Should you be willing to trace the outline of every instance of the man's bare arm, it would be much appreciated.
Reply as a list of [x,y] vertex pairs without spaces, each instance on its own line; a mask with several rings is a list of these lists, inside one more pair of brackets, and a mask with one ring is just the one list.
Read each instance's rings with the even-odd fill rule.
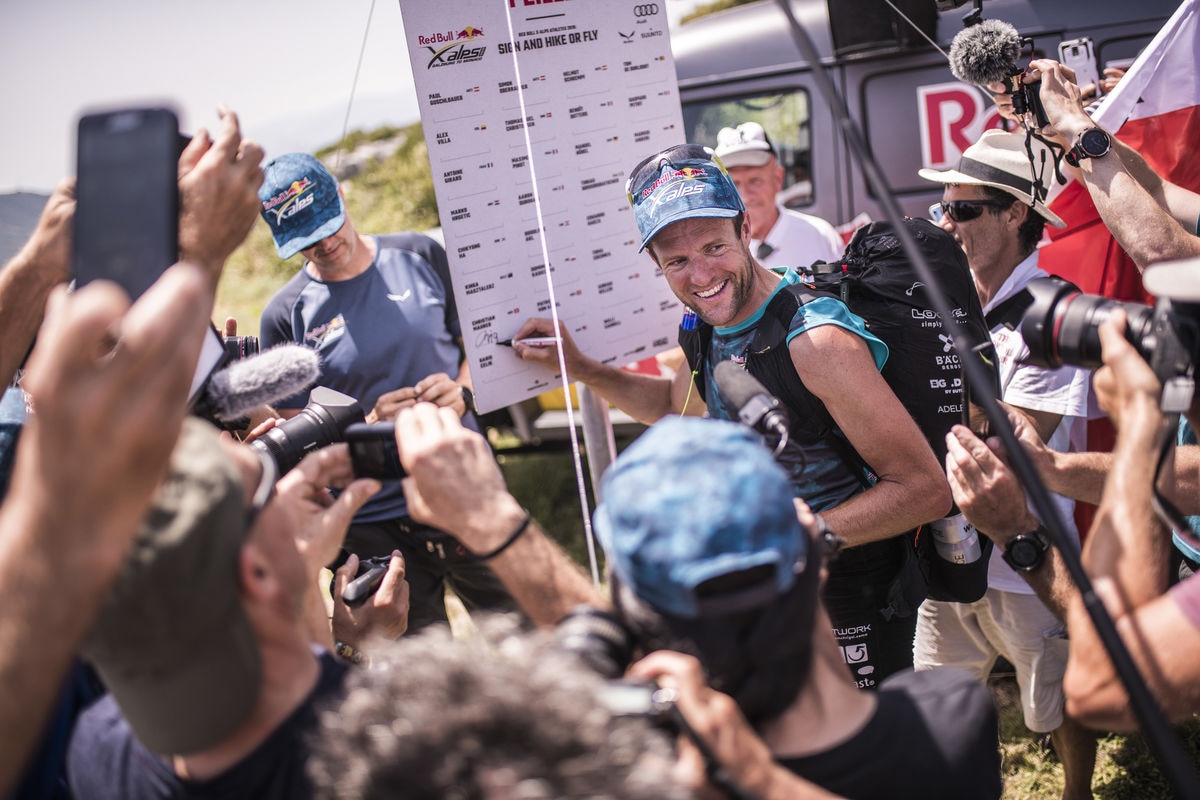
[[807,387],[824,402],[835,422],[880,479],[873,487],[820,514],[831,529],[851,546],[887,538],[944,516],[951,506],[950,490],[941,468],[922,433],[879,372],[865,342],[856,335],[833,325],[824,325],[794,337],[789,346],[796,372]]

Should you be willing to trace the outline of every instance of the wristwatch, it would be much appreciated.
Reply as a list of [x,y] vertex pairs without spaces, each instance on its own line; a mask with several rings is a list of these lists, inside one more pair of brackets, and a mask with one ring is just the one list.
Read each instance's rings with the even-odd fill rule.
[[1019,534],[1008,542],[1002,555],[1003,560],[1013,569],[1020,572],[1030,572],[1038,568],[1043,562],[1048,545],[1046,541],[1042,536],[1039,529],[1031,532]]
[[1108,133],[1097,127],[1092,127],[1080,132],[1076,137],[1074,145],[1065,155],[1065,160],[1073,167],[1078,167],[1081,160],[1088,158],[1100,158],[1111,151],[1111,138]]
[[460,384],[460,388],[466,409],[466,412],[474,412],[476,409],[474,396],[472,391],[469,387]]

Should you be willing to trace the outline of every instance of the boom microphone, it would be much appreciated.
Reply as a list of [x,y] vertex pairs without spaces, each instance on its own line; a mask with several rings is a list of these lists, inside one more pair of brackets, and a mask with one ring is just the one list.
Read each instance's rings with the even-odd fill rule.
[[315,383],[320,375],[319,355],[312,349],[297,344],[282,344],[264,351],[257,355],[234,361],[230,366],[211,375],[198,403],[219,420],[230,423],[262,405],[273,403],[302,391]]
[[788,443],[789,418],[786,411],[779,399],[772,395],[758,380],[732,361],[724,361],[716,366],[713,375],[719,394],[728,405],[737,411],[739,421],[765,435],[779,438],[779,442],[775,449],[777,456]]
[[989,19],[964,29],[954,36],[949,51],[950,68],[954,76],[961,81],[979,86],[1006,81],[1010,77],[1023,71],[1016,65],[1022,49],[1022,37],[1012,25],[1001,20]]

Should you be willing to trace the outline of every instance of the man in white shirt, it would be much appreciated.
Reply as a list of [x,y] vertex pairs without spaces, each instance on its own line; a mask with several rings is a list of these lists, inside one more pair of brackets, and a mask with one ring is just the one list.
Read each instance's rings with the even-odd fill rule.
[[[1067,639],[1062,615],[1043,603],[1024,576],[1038,570],[1047,571],[1054,557],[1039,527],[1020,536],[1036,547],[1013,547],[1012,540],[992,552],[986,596],[972,604],[926,600],[920,608],[913,661],[918,669],[947,665],[969,668],[984,680],[1000,654],[1014,665],[1026,724],[1034,732],[1048,732],[1064,767],[1064,798],[1090,798],[1095,754],[1095,737],[1064,714],[1063,676],[1067,659]],[[1066,224],[1043,204],[1051,174],[1035,175],[1023,134],[990,130],[965,151],[955,170],[920,170],[921,178],[945,184],[941,225],[954,234],[965,250],[985,314],[992,312],[1023,291],[1031,280],[1048,275],[1038,267],[1038,247],[1046,221],[1058,228]],[[1018,329],[989,317],[990,332],[999,363],[1001,399],[1021,415],[1051,449],[1065,452],[1081,442],[1088,409],[1089,371],[1069,366],[1052,370],[1025,363],[1030,351]],[[1078,542],[1071,499],[1055,495],[1070,535]],[[1018,553],[1039,555],[1032,559],[1018,559]],[[1035,155],[1045,148],[1034,141]]]
[[715,152],[729,172],[745,205],[751,228],[750,250],[764,267],[805,267],[818,260],[830,262],[839,260],[846,244],[830,223],[821,218],[788,209],[778,203],[776,197],[783,188],[785,172],[763,127],[758,122],[746,122],[734,128],[723,128],[719,133]]

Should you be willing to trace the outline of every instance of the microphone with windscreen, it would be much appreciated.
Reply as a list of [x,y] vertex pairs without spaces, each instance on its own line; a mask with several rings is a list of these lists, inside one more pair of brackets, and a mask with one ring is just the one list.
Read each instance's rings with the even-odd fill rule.
[[788,446],[790,422],[787,411],[778,398],[773,395],[755,378],[744,369],[731,361],[724,361],[717,365],[713,373],[715,384],[721,397],[727,405],[736,411],[739,421],[757,431],[776,443],[773,449],[776,457]]
[[320,356],[312,349],[297,344],[282,344],[255,355],[233,361],[230,365],[212,374],[201,392],[194,409],[197,414],[221,422],[235,422],[260,406],[272,404],[305,390],[316,382],[320,374]]
[[1026,84],[1022,82],[1024,71],[1017,62],[1026,43],[1032,44],[1032,40],[1023,37],[1011,24],[995,19],[983,21],[965,28],[953,37],[949,52],[950,68],[956,78],[967,83],[986,88],[991,84],[1004,84],[1006,93],[1012,95],[1014,110],[1017,114],[1033,113],[1039,127],[1048,126],[1049,122],[1039,96],[1040,82]]

